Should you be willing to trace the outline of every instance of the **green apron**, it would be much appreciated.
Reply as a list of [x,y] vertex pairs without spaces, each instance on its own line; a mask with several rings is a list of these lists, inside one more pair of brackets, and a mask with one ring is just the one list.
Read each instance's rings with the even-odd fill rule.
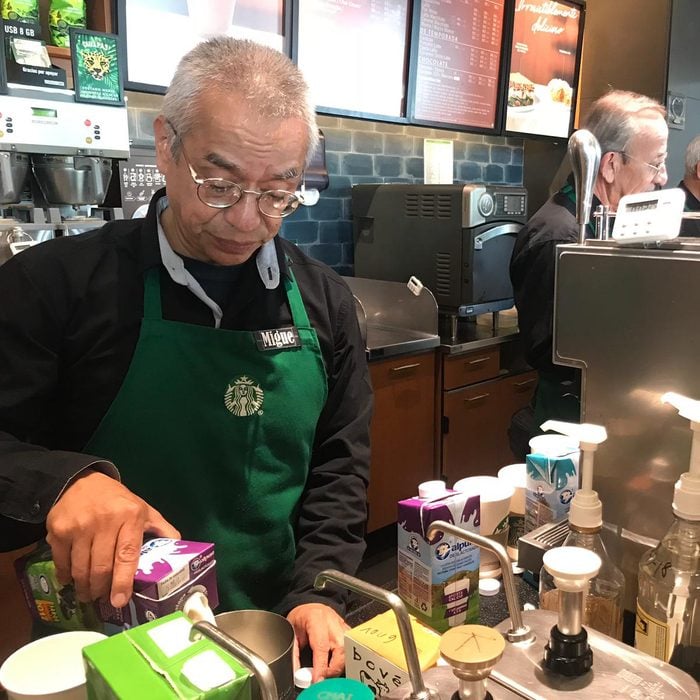
[[[538,383],[535,394],[534,411],[534,416],[536,431],[539,432],[539,426],[548,419],[579,423],[581,419],[580,414],[580,382],[572,381],[564,383],[558,378],[550,376],[542,372],[538,372]],[[559,191],[576,206],[576,197],[574,189],[571,184],[567,183]],[[587,225],[591,235],[595,235],[595,229],[590,221]]]
[[317,422],[327,396],[326,375],[317,336],[309,322],[299,290],[290,269],[285,289],[298,339],[290,348],[290,328],[286,334],[224,330],[162,319],[159,268],[147,271],[144,282],[144,316],[133,358],[119,393],[84,450],[115,462],[125,486],[161,512],[181,533],[183,539],[215,543],[218,588],[222,610],[257,608],[271,609],[280,603],[289,587],[295,555],[295,526],[298,504],[306,482]]

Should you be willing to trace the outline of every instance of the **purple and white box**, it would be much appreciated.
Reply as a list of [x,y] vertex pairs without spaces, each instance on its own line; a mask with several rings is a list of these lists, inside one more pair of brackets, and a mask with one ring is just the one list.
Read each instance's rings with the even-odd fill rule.
[[162,599],[191,580],[197,577],[214,559],[214,545],[210,543],[195,542],[165,538],[156,538],[143,544],[139,560],[139,565],[134,578],[134,591],[152,599]]
[[107,634],[154,620],[180,609],[186,598],[197,589],[207,597],[210,608],[215,609],[219,604],[216,577],[214,544],[164,538],[147,541],[142,547],[138,568],[134,578],[134,592],[128,605],[120,610],[113,607],[104,599],[97,602],[99,618],[105,623]]

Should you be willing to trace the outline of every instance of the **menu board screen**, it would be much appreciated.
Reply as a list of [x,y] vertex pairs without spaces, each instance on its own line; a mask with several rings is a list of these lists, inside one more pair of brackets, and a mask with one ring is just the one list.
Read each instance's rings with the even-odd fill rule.
[[408,0],[299,0],[296,48],[296,60],[308,83],[312,98],[320,111],[339,111],[399,118],[405,116],[405,81],[408,31]]
[[163,93],[169,84],[181,57],[204,39],[220,34],[249,39],[285,52],[285,0],[128,0],[118,0],[118,34],[125,37],[127,60],[127,88]]
[[496,125],[503,25],[505,0],[422,0],[420,10],[413,105],[411,112],[411,121],[457,125],[468,128],[495,129]]
[[582,26],[582,15],[580,6],[571,2],[550,0],[516,0],[510,66],[506,120],[506,131],[547,136],[568,137],[571,129],[574,111],[578,56]]

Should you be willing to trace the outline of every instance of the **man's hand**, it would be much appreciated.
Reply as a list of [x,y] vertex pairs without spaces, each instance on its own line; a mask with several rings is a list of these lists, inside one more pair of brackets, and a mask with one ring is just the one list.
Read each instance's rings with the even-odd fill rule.
[[64,585],[73,581],[78,599],[87,602],[109,594],[112,605],[119,608],[126,605],[132,594],[133,578],[137,568],[144,532],[150,532],[160,537],[179,538],[179,532],[154,509],[116,480],[98,472],[86,469],[64,492],[47,515],[47,541],[51,547],[58,580]]
[[310,603],[297,606],[291,610],[287,617],[295,629],[294,664],[295,671],[299,666],[299,649],[309,645],[313,654],[313,662],[312,683],[317,682],[325,678],[338,676],[343,672],[345,663],[344,652],[344,631],[349,628],[342,618],[329,606],[317,603]]

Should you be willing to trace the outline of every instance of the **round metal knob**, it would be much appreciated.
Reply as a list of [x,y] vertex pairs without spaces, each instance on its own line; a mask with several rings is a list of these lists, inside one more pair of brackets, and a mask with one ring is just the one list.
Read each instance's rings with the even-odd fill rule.
[[487,217],[491,215],[494,211],[495,206],[495,202],[493,197],[490,193],[485,193],[479,198],[477,206],[479,212],[482,216]]
[[497,630],[481,625],[462,625],[449,630],[442,635],[440,645],[440,652],[444,659],[451,665],[456,676],[462,679],[474,681],[486,678],[492,669],[501,657],[505,648],[505,639]]

